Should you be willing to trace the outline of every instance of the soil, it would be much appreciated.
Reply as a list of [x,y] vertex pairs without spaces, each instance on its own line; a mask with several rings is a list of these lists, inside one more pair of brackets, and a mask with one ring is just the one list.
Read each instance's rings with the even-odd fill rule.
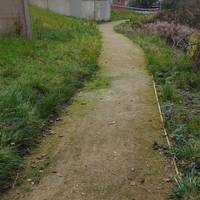
[[[143,50],[123,36],[114,32],[112,28],[122,22],[113,22],[105,24],[99,26],[102,33],[103,50],[98,62],[102,68],[100,75],[102,77],[109,77],[110,83],[108,87],[99,89],[87,90],[83,90],[75,96],[72,104],[68,106],[57,121],[51,125],[49,133],[52,134],[46,136],[41,143],[26,160],[26,168],[24,172],[26,179],[20,186],[17,186],[6,194],[2,199],[7,200],[15,199],[24,200],[163,200],[168,199],[168,194],[173,174],[170,160],[166,159],[159,151],[154,151],[152,146],[155,141],[162,144],[166,143],[163,134],[162,126],[157,105],[153,87],[152,78],[146,67]],[[32,168],[42,174],[37,181],[36,176],[30,173]]]

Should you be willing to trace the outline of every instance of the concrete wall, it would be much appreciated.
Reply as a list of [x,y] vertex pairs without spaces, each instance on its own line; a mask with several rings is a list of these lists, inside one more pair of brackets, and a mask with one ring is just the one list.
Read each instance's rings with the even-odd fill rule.
[[95,16],[96,20],[110,20],[111,16],[111,4],[109,0],[107,1],[96,1],[96,9],[95,13],[96,17]]
[[30,0],[30,3],[42,8],[47,9],[48,7],[48,0]]
[[24,36],[31,37],[31,23],[29,11],[28,2],[27,0],[0,0],[0,33],[16,33]]
[[44,8],[49,9],[58,13],[63,14],[68,16],[72,16],[76,17],[89,19],[104,20],[109,20],[111,15],[111,5],[110,0],[61,0],[31,0],[31,3],[40,7]]
[[67,0],[48,0],[48,9],[52,10],[61,14],[67,15],[69,12],[69,1]]
[[69,15],[69,5],[70,1],[68,0],[30,0],[30,3],[34,5],[38,6],[42,8],[51,10],[58,13],[65,15]]
[[82,0],[68,0],[70,5],[70,7],[69,11],[66,15],[70,16],[74,16],[77,17],[82,18],[82,8],[81,4]]
[[94,11],[95,6],[94,1],[90,0],[82,0],[81,3],[81,17],[84,18],[94,20],[95,18],[95,9]]
[[82,17],[87,19],[104,20],[109,20],[111,16],[111,4],[109,0],[95,0],[97,1],[91,0],[82,0]]

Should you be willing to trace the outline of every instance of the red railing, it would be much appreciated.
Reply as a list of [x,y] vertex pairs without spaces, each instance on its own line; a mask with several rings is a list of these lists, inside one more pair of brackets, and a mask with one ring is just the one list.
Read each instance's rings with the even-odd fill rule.
[[156,12],[160,11],[160,8],[159,7],[155,8],[146,8],[132,7],[127,6],[123,3],[113,3],[112,6],[112,8],[117,8],[115,9],[120,8],[118,9],[123,8],[124,8],[137,11],[146,11],[149,12],[147,11],[152,12]]
[[112,8],[124,8],[125,6],[125,4],[123,3],[113,3],[112,6]]

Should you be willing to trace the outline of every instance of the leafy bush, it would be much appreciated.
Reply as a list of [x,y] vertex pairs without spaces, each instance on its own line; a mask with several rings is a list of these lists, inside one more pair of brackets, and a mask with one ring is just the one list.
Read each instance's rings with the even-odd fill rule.
[[[154,34],[158,34],[161,37],[165,39],[174,46],[176,46],[185,50],[187,49],[190,44],[189,43],[190,37],[194,34],[196,34],[198,38],[198,31],[192,28],[185,25],[182,25],[174,23],[173,21],[171,22],[157,20],[156,19],[154,23],[146,23],[144,26],[145,31],[148,31]],[[197,40],[196,43],[198,42]]]
[[199,31],[200,27],[200,7],[199,0],[163,0],[163,6],[164,10],[158,15],[157,15],[155,19],[156,23],[148,24],[144,27],[154,32],[156,32],[161,36],[167,39],[167,41],[171,43],[175,46],[180,47],[186,51],[189,57],[194,59],[198,66],[200,62],[200,35]]
[[38,142],[41,135],[41,129],[48,118],[60,112],[63,106],[72,96],[77,88],[81,87],[83,81],[91,77],[97,68],[97,60],[101,47],[99,31],[94,23],[65,17],[36,7],[32,7],[33,31],[33,40],[28,40],[14,35],[0,36],[0,135],[0,191],[3,191],[11,185],[17,171],[20,167],[20,160],[19,156],[22,156],[30,151]]

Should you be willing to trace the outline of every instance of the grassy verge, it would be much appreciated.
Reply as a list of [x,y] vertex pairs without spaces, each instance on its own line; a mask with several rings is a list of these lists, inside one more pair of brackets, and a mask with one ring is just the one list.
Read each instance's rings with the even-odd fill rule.
[[87,79],[97,70],[97,60],[101,46],[99,32],[95,24],[81,20],[66,17],[44,10],[32,6],[33,41],[12,35],[0,36],[0,130],[0,192],[4,191],[11,186],[17,172],[22,166],[22,156],[27,153],[39,142],[41,135],[41,130],[48,119],[59,113],[65,103],[68,102],[74,93],[82,84]]
[[[176,183],[171,193],[171,199],[196,200],[200,200],[200,118],[200,72],[193,62],[187,58],[184,52],[174,48],[170,48],[165,42],[155,35],[150,35],[137,28],[137,24],[142,22],[145,20],[142,16],[135,13],[132,17],[131,22],[116,27],[116,31],[123,34],[139,45],[144,49],[149,70],[150,70],[153,75],[156,82],[161,104],[165,119],[166,127],[174,147],[169,150],[166,146],[165,151],[167,155],[176,157],[179,168],[181,172],[181,176],[176,179]],[[146,20],[152,16],[145,16]]]
[[121,8],[117,9],[112,9],[111,18],[112,21],[123,20],[127,19],[131,19],[134,13],[132,10],[125,9]]
[[[138,12],[136,16],[135,14],[136,13],[132,10],[121,8],[112,8],[111,13],[111,19],[107,21],[101,20],[103,21],[98,21],[97,24],[101,24],[106,23],[113,21],[126,20],[130,20],[135,17],[139,16],[140,18],[142,17],[146,18],[144,14],[139,13]],[[149,14],[152,16],[153,16],[153,14]]]
[[123,20],[131,20],[133,23],[133,21],[141,23],[144,19],[150,19],[156,14],[143,14],[138,12],[138,13],[134,11],[129,9],[120,8],[116,9],[117,8],[113,9],[112,8],[111,19],[112,21]]

